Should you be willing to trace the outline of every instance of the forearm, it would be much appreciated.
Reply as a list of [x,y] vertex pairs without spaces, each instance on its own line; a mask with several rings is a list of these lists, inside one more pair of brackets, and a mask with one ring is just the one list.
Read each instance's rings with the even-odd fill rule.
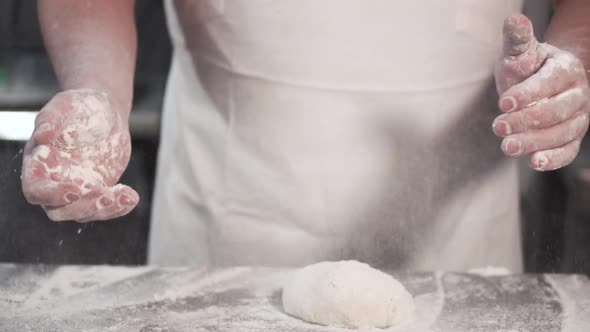
[[546,42],[557,47],[572,53],[582,61],[586,70],[590,69],[590,22],[587,17],[590,17],[590,1],[586,0],[553,0],[555,12],[545,37]]
[[137,44],[134,17],[134,0],[92,0],[88,1],[70,0],[38,0],[38,6],[40,23],[46,47],[63,90],[89,88],[107,93],[113,101],[121,104],[120,110],[126,118],[131,107],[133,91],[133,81]]

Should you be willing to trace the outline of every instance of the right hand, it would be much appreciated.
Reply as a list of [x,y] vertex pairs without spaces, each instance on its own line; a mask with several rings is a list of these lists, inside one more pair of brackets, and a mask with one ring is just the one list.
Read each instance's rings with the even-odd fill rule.
[[588,129],[590,109],[590,88],[583,62],[573,54],[548,44],[541,44],[535,39],[531,22],[525,15],[516,14],[506,18],[504,26],[504,52],[503,57],[496,66],[496,80],[498,92],[500,96],[499,109],[504,113],[496,118],[492,126],[495,134],[503,139],[501,147],[505,154],[513,157],[527,155],[532,168],[539,171],[554,170],[565,166],[572,162],[578,154],[581,143]]
[[112,219],[129,213],[139,202],[139,196],[132,188],[117,183],[128,164],[131,152],[131,143],[128,126],[128,120],[122,116],[119,107],[104,93],[89,89],[66,91],[56,94],[39,113],[35,121],[35,129],[24,150],[22,173],[22,187],[25,197],[29,203],[42,206],[50,219],[55,221],[74,220],[80,222]]

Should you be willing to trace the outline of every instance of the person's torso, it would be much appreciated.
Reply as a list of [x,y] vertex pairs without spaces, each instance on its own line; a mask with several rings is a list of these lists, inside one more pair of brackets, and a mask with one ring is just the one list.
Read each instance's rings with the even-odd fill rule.
[[[171,79],[184,86],[172,95],[179,99],[177,129],[187,140],[186,161],[205,205],[212,211],[211,236],[215,261],[276,264],[353,257],[379,265],[430,267],[445,261],[449,255],[495,256],[482,249],[501,237],[517,242],[517,208],[515,167],[500,154],[499,143],[489,128],[496,113],[492,66],[500,54],[503,17],[521,10],[522,0],[391,1],[327,0],[178,0],[168,4],[175,54],[185,69],[196,74],[172,73]],[[206,100],[197,106],[191,100],[192,91],[200,90]],[[505,225],[493,225],[495,219],[505,220]]]

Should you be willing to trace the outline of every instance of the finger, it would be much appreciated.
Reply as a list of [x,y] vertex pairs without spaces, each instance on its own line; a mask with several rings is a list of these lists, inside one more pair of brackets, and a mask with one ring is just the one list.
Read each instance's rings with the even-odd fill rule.
[[552,149],[562,146],[572,141],[581,137],[586,131],[588,127],[588,114],[585,112],[579,112],[568,120],[550,128],[541,130],[511,135],[503,139],[501,147],[503,152],[510,156],[519,156],[537,151]]
[[114,202],[114,194],[107,188],[100,188],[92,191],[83,196],[82,198],[77,201],[67,205],[59,207],[55,207],[43,206],[49,218],[54,221],[79,220],[83,220],[97,213],[98,210],[113,208]]
[[538,43],[534,36],[532,23],[527,17],[521,14],[514,14],[505,19],[503,27],[504,44],[503,51],[504,57],[521,55],[529,50],[535,49]]
[[65,206],[56,208],[46,207],[46,213],[51,220],[57,221],[72,220],[82,222],[86,222],[96,220],[105,220],[126,214],[136,206],[140,198],[135,191],[129,187],[122,185],[118,185],[111,188],[103,188],[95,190],[84,196],[78,201]]
[[[51,173],[60,171],[60,166],[57,157],[57,152],[55,147],[44,145],[35,146],[31,143],[27,145],[27,150],[23,157],[23,180],[33,182],[46,180],[51,178]],[[62,166],[61,170],[63,170]]]
[[555,170],[568,165],[575,159],[579,151],[581,142],[581,138],[568,143],[564,146],[548,150],[538,151],[530,155],[529,162],[530,167],[538,171],[548,171]]
[[28,151],[23,155],[23,164],[21,178],[24,185],[32,185],[38,182],[43,182],[49,180],[60,183],[66,183],[77,182],[65,176],[70,172],[70,165],[59,158],[60,152],[55,146],[47,145],[38,145],[31,149],[29,147],[35,145],[29,141],[27,144]]
[[84,222],[100,220],[109,220],[117,218],[125,215],[132,211],[137,205],[139,201],[139,196],[136,191],[129,187],[121,184],[118,184],[111,189],[115,197],[116,209],[106,209],[100,210],[95,214],[79,221]]
[[81,195],[81,187],[75,183],[62,181],[61,176],[56,176],[63,167],[58,165],[57,161],[52,153],[52,148],[44,145],[35,147],[24,156],[21,178],[21,182],[23,193],[28,202],[32,204],[38,204],[50,206],[61,206],[78,200]]
[[522,82],[513,86],[504,92],[501,97],[499,103],[500,109],[504,112],[514,112],[531,106],[535,103],[547,98],[549,98],[569,89],[578,84],[586,84],[584,70],[580,60],[571,54],[566,52],[559,52],[561,53],[547,59],[542,67],[534,74]]
[[504,23],[504,47],[502,60],[498,62],[495,70],[496,86],[499,94],[501,94],[509,88],[523,81],[534,73],[540,68],[547,57],[548,53],[548,49],[545,44],[541,44],[534,38],[532,23],[524,16],[519,14],[508,17]]
[[39,160],[28,155],[23,155],[23,165],[21,171],[21,180],[23,187],[27,187],[33,184],[38,181],[44,181],[50,178],[47,165]]
[[50,144],[52,140],[55,135],[55,131],[54,128],[51,123],[50,123],[44,122],[46,123],[42,123],[39,127],[35,127],[34,131],[32,135],[32,138],[37,145],[41,145]]
[[41,181],[28,185],[23,185],[23,193],[27,201],[32,204],[43,205],[52,207],[57,206],[63,206],[78,201],[82,195],[81,190],[78,185],[74,184],[60,183],[49,180]]
[[569,118],[576,112],[586,105],[590,91],[587,87],[582,88],[580,87],[568,90],[554,97],[548,98],[521,110],[500,115],[494,121],[492,125],[493,130],[496,135],[501,137],[533,130],[545,129],[562,122]]
[[32,139],[39,145],[52,143],[55,138],[57,132],[61,131],[62,127],[62,116],[61,114],[67,106],[61,98],[54,98],[45,105],[37,115],[35,119],[35,128],[32,135]]
[[31,152],[37,145],[32,139],[29,139],[25,144],[25,145],[23,149],[23,160],[24,162],[24,157],[30,154]]

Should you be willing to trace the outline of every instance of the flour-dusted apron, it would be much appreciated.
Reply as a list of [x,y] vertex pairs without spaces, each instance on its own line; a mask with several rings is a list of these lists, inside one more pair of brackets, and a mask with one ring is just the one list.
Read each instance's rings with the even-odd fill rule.
[[379,267],[460,270],[489,265],[504,266],[517,272],[522,270],[516,164],[502,155],[490,126],[497,113],[493,66],[501,51],[503,18],[521,9],[522,0],[395,1],[391,0],[180,0],[166,2],[174,50],[166,97],[149,250],[149,263],[164,265],[300,265],[322,260],[357,259]]

